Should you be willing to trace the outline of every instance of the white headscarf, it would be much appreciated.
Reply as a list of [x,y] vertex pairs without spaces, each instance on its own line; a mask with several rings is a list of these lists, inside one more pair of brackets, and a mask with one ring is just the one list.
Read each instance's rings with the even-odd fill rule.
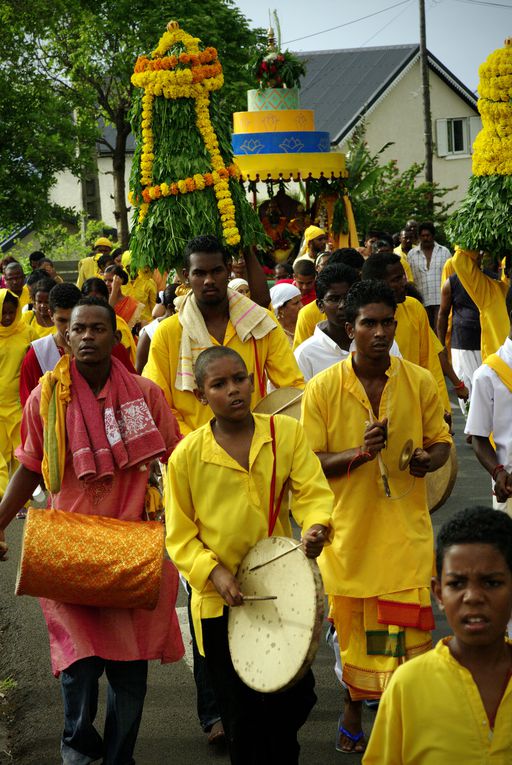
[[287,302],[297,296],[301,295],[300,290],[292,284],[291,284],[285,282],[277,284],[270,289],[271,303],[275,311],[276,311]]
[[240,286],[245,286],[249,287],[248,283],[245,279],[241,278],[234,278],[228,283],[228,287],[229,287],[234,290],[237,291]]

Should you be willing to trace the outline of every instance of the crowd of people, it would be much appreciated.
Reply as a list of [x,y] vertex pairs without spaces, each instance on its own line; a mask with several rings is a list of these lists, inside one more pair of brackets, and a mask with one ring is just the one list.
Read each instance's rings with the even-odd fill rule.
[[[61,281],[51,260],[38,251],[31,254],[29,275],[13,257],[3,258],[0,292],[0,374],[4,400],[0,413],[0,560],[7,559],[6,527],[16,517],[23,519],[33,496],[46,492],[48,508],[135,521],[146,516],[148,487],[162,487],[168,557],[155,610],[92,607],[40,598],[49,633],[52,670],[61,680],[65,716],[60,755],[65,765],[131,765],[144,703],[148,660],[179,661],[184,651],[175,609],[179,571],[187,585],[199,722],[211,745],[226,742],[233,765],[291,765],[299,761],[297,734],[316,702],[312,669],[286,690],[265,695],[246,686],[234,669],[228,643],[228,610],[245,605],[236,573],[245,555],[258,541],[274,535],[292,537],[290,514],[301,529],[303,554],[318,561],[329,606],[330,635],[341,685],[336,750],[364,755],[363,763],[437,765],[441,762],[509,762],[512,757],[512,650],[505,633],[512,613],[512,442],[507,412],[512,410],[512,357],[508,261],[482,264],[483,253],[450,250],[436,242],[434,225],[410,220],[395,240],[387,232],[369,231],[361,248],[330,249],[327,232],[315,225],[306,228],[298,257],[277,265],[270,280],[251,251],[234,263],[215,236],[199,236],[187,243],[179,276],[131,268],[130,255],[102,236],[79,265],[77,285]],[[454,515],[440,531],[433,578],[433,535],[424,480],[451,459],[451,406],[447,380],[465,415],[467,438],[489,476],[489,507],[468,508]],[[301,420],[253,411],[274,388],[290,388],[303,398]],[[432,596],[445,611],[453,635],[432,647]],[[105,672],[109,686],[104,736],[95,729],[99,677]],[[361,723],[363,702],[379,706],[374,728],[367,742]]]

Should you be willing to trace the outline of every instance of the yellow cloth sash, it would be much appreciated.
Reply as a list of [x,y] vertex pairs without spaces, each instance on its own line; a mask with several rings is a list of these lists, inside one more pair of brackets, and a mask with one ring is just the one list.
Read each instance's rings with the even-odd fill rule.
[[484,363],[493,369],[503,383],[512,394],[512,370],[504,360],[499,355],[494,353],[488,356],[484,361]]
[[66,450],[66,413],[71,397],[70,357],[66,354],[59,361],[53,371],[46,372],[41,379],[41,390],[40,413],[43,423],[43,447],[42,474],[47,490],[54,495],[60,491],[65,466]]

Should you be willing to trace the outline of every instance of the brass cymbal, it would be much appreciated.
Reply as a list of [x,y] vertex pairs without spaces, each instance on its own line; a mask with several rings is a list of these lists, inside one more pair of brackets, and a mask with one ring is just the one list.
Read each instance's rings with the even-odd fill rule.
[[404,444],[399,459],[398,464],[399,470],[403,471],[406,470],[411,460],[414,450],[413,442],[412,439],[408,439]]

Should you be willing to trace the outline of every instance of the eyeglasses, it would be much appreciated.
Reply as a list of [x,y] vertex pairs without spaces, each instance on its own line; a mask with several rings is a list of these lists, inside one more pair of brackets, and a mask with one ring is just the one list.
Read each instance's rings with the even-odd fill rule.
[[337,305],[343,304],[345,300],[345,296],[331,295],[327,296],[323,298],[323,303],[334,304],[339,304]]

